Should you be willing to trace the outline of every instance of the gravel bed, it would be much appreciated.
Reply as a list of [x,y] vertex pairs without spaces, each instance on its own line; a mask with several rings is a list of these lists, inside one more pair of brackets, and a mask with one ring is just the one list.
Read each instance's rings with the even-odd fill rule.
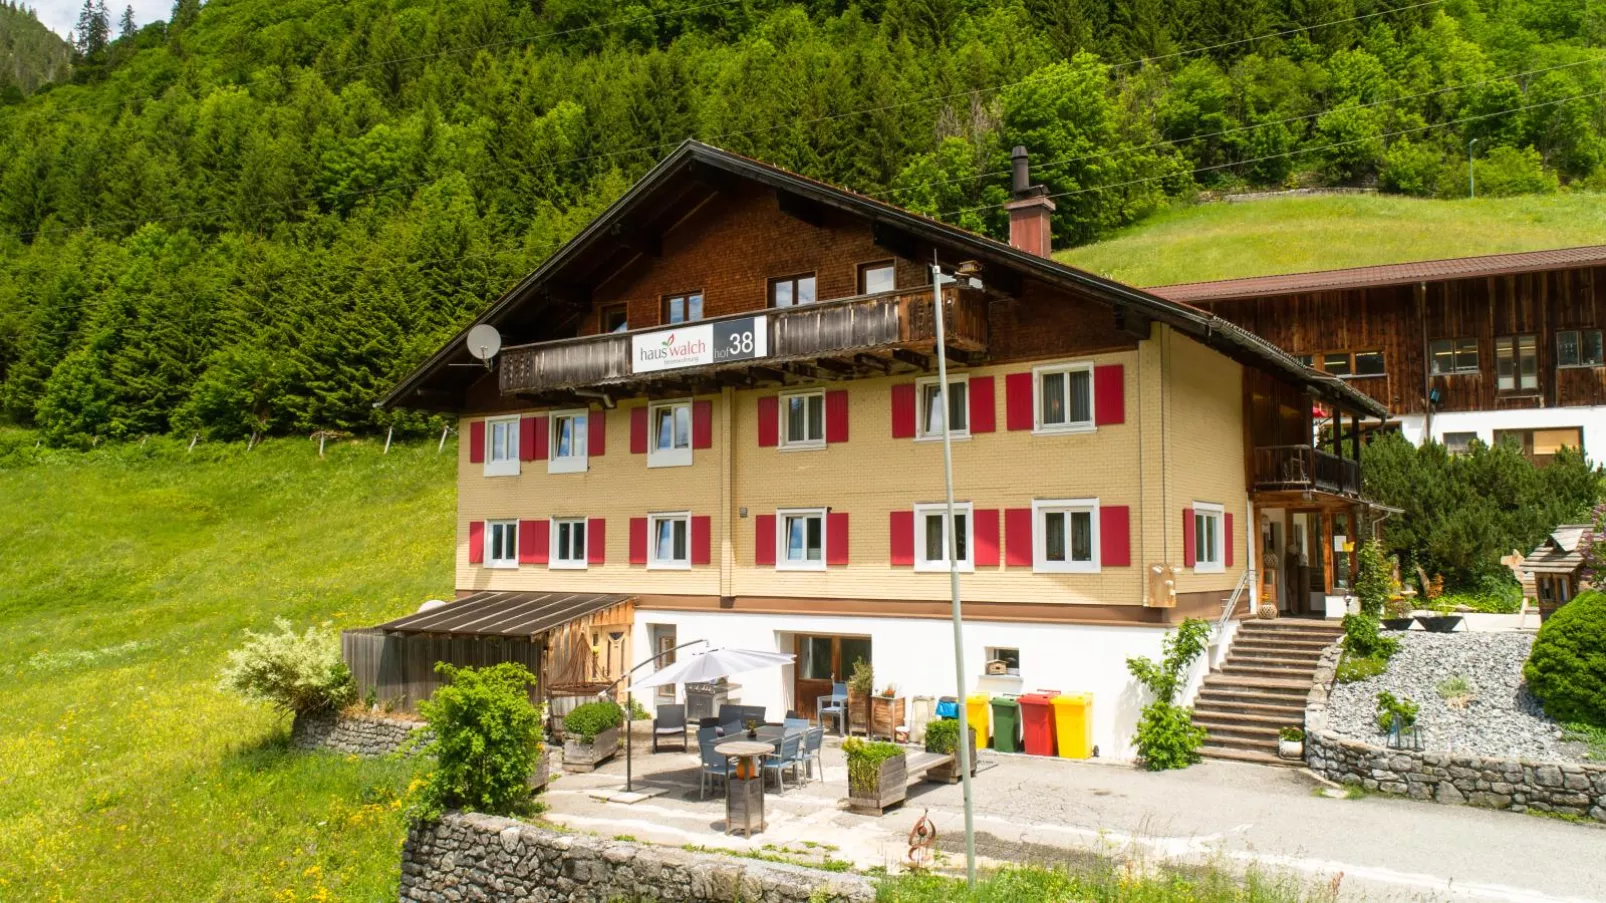
[[[1563,730],[1547,716],[1523,683],[1522,672],[1533,642],[1532,633],[1432,633],[1413,631],[1397,634],[1402,644],[1383,675],[1365,681],[1335,684],[1329,702],[1329,728],[1343,737],[1377,745],[1385,740],[1376,727],[1376,696],[1384,690],[1419,704],[1418,724],[1425,750],[1493,757],[1561,761],[1584,761],[1587,745],[1562,740]],[[1446,680],[1459,675],[1471,684],[1471,695],[1463,700],[1445,700],[1438,689]]]

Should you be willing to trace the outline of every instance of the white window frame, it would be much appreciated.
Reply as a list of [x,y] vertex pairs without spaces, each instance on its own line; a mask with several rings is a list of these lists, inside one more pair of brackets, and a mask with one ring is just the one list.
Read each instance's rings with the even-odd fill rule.
[[[589,410],[581,408],[550,411],[548,418],[548,456],[547,469],[548,473],[572,473],[585,472],[588,468],[589,419],[590,415]],[[558,424],[560,418],[577,418],[582,421],[575,435],[575,446],[581,450],[579,454],[560,457],[558,453]]]
[[[1033,562],[1033,573],[1098,573],[1102,570],[1099,504],[1099,498],[1062,499],[1034,500],[1032,504]],[[1044,517],[1050,513],[1088,513],[1090,520],[1091,558],[1087,561],[1071,561],[1067,547],[1067,561],[1049,561],[1047,553],[1047,532]],[[1067,521],[1067,544],[1070,540],[1069,525]]]
[[[776,510],[776,570],[805,571],[825,571],[826,567],[829,521],[827,508],[793,508]],[[820,558],[816,561],[804,560],[792,560],[787,557],[787,519],[796,517],[811,518],[818,518],[820,522]]]
[[[693,463],[692,449],[695,425],[693,421],[694,407],[691,399],[676,400],[650,403],[648,407],[648,448],[647,463],[648,467],[666,467],[689,466]],[[672,448],[661,450],[656,447],[658,411],[667,408],[672,408],[685,407],[688,427],[687,432],[687,445],[683,448]]]
[[[1194,547],[1195,563],[1193,569],[1194,573],[1223,573],[1225,569],[1225,547],[1227,539],[1225,532],[1225,510],[1222,504],[1194,501],[1193,506],[1195,522],[1189,526],[1194,532]],[[1215,544],[1211,550],[1211,561],[1206,561],[1202,553],[1204,549],[1197,526],[1198,519],[1201,515],[1214,518],[1216,522]]]
[[[823,390],[811,390],[807,391],[785,393],[779,396],[779,445],[782,450],[818,450],[826,447],[825,428],[825,394]],[[821,431],[818,439],[790,440],[788,433],[789,420],[788,413],[789,401],[795,398],[817,398],[821,411],[820,425]]]
[[[1032,398],[1034,422],[1033,434],[1056,434],[1093,432],[1097,429],[1093,377],[1094,365],[1090,362],[1064,362],[1042,365],[1033,368],[1032,388],[1033,394]],[[1071,400],[1069,396],[1070,383],[1069,374],[1075,372],[1085,372],[1088,376],[1088,405],[1089,419],[1085,421],[1068,421],[1062,424],[1045,424],[1042,417],[1042,380],[1045,375],[1061,373],[1066,375],[1067,407],[1067,416],[1069,416]]]
[[[520,472],[520,415],[488,418],[484,421],[485,438],[484,477],[502,476],[518,476]],[[496,441],[495,436],[498,427],[506,429],[505,447],[507,458],[495,458]]]
[[[651,513],[648,517],[648,558],[647,569],[676,570],[689,570],[691,566],[692,542],[691,519],[689,511]],[[684,523],[686,555],[684,559],[659,558],[657,538],[660,523],[678,521]]]
[[[484,545],[482,558],[484,567],[494,569],[516,569],[519,565],[519,525],[517,519],[503,519],[489,520],[485,522],[483,541]],[[510,533],[512,538],[510,542],[505,543],[511,556],[499,559],[493,555],[495,544],[494,538],[498,532]]]
[[[550,542],[548,565],[550,569],[586,569],[588,565],[589,539],[587,522],[585,518],[569,517],[551,517],[550,522]],[[577,525],[585,548],[578,559],[571,558],[567,559],[560,558],[560,533],[563,527]]]
[[995,660],[1000,660],[1004,659],[1003,652],[1013,652],[1018,666],[1011,668],[1006,664],[1005,676],[1019,677],[1021,673],[1022,656],[1018,647],[987,646],[985,650],[984,659],[984,668],[986,663]]
[[[926,416],[927,410],[924,399],[927,388],[939,385],[939,376],[928,376],[916,380],[916,441],[940,441],[943,435],[941,431],[929,431]],[[951,438],[959,441],[970,438],[970,430],[968,374],[950,374],[948,378],[950,399],[955,385],[963,385],[965,394],[965,428],[961,430],[950,429]],[[945,410],[945,418],[952,413]]]
[[[947,550],[945,546],[943,557],[931,561],[925,557],[927,537],[926,520],[929,515],[939,515],[946,517],[947,503],[923,503],[914,505],[915,532],[915,548],[914,571],[919,572],[948,572]],[[956,502],[954,506],[955,515],[964,515],[966,527],[965,557],[956,562],[957,570],[963,573],[974,573],[974,519],[973,504],[969,502]]]

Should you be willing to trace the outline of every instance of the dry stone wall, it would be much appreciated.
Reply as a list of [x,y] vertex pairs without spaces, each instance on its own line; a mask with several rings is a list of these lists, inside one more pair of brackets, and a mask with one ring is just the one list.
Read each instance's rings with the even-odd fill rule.
[[321,712],[297,715],[292,727],[291,744],[296,749],[326,749],[343,754],[367,757],[379,757],[396,751],[415,733],[420,734],[420,745],[427,740],[427,725],[422,721],[373,713]]
[[558,833],[501,817],[450,813],[437,823],[413,827],[403,848],[400,900],[421,903],[486,900],[537,901],[544,903],[612,903],[619,900],[688,901],[719,903],[869,903],[875,899],[874,887],[867,878],[783,864],[625,842],[584,835]]

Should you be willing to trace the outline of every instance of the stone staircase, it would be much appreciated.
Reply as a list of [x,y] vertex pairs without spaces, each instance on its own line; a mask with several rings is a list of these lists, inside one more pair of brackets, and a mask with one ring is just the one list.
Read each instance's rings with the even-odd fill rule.
[[1305,704],[1322,651],[1343,634],[1339,624],[1311,620],[1279,619],[1275,620],[1247,620],[1241,624],[1222,668],[1206,677],[1193,704],[1193,722],[1209,731],[1208,739],[1200,751],[1203,756],[1267,764],[1294,765],[1277,757],[1278,730],[1285,726],[1303,726]]

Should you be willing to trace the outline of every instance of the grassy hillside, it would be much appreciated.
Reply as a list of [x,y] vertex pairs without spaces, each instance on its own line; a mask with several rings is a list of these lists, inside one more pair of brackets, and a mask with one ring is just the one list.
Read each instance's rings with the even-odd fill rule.
[[1373,195],[1290,198],[1172,208],[1108,240],[1060,252],[1058,260],[1135,285],[1146,286],[1606,243],[1606,195],[1575,194],[1447,201]]
[[378,442],[332,445],[323,461],[306,439],[271,441],[246,455],[241,444],[184,451],[183,443],[158,440],[81,455],[50,454],[33,464],[32,438],[0,430],[0,550],[0,687],[0,900],[394,900],[397,856],[404,831],[398,797],[412,777],[412,765],[287,752],[287,724],[263,707],[250,705],[216,689],[218,668],[245,628],[267,628],[278,615],[300,625],[359,626],[412,610],[422,600],[451,590],[452,452],[437,457],[433,442],[381,454]]

